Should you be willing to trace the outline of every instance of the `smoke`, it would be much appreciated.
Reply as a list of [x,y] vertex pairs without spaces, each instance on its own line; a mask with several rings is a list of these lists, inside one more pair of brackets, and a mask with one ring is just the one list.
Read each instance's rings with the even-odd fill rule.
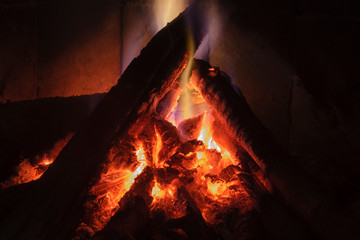
[[222,32],[225,23],[226,15],[222,13],[221,9],[217,0],[211,0],[205,2],[203,10],[205,11],[204,17],[205,15],[208,18],[204,20],[208,25],[208,33],[206,37],[205,37],[195,53],[194,58],[201,59],[209,62],[210,60],[211,50],[216,49],[219,42],[219,36],[221,36]]
[[153,33],[155,34],[164,27],[165,27],[167,23],[171,21],[175,18],[190,5],[190,0],[154,0],[153,10],[155,19],[155,23],[153,25]]

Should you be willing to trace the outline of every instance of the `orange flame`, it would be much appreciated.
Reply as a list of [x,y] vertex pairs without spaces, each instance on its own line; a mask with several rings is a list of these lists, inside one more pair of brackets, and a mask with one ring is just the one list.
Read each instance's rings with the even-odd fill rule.
[[152,190],[152,195],[151,193],[152,197],[153,195],[154,201],[158,201],[161,198],[165,197],[166,193],[164,190],[160,189],[160,188],[157,182],[155,182],[155,184]]
[[161,150],[162,146],[162,142],[161,137],[159,133],[156,128],[155,126],[156,143],[154,147],[153,154],[154,152],[154,163],[153,163],[155,167],[160,167],[160,163],[159,154]]

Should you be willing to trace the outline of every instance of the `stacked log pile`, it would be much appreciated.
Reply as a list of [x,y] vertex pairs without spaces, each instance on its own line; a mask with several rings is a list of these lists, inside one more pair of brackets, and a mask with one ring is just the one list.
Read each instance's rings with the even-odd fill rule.
[[[252,112],[242,95],[233,88],[229,76],[203,61],[196,60],[192,68],[191,82],[201,94],[211,109],[211,113],[215,119],[212,125],[214,140],[228,149],[238,162],[228,165],[215,174],[206,174],[199,183],[197,178],[197,152],[205,155],[209,166],[219,165],[222,155],[216,149],[205,149],[204,142],[197,139],[206,113],[182,121],[177,128],[165,120],[173,110],[180,95],[178,78],[193,54],[187,44],[189,33],[193,38],[194,43],[197,47],[206,31],[202,13],[194,4],[157,34],[135,60],[131,63],[118,82],[103,99],[80,131],[75,134],[43,176],[36,181],[0,191],[0,239],[69,239],[77,235],[75,239],[91,238],[100,240],[111,239],[230,239],[247,238],[241,226],[244,216],[250,212],[245,201],[250,200],[262,222],[255,221],[262,234],[247,236],[248,239],[269,235],[274,239],[360,239],[359,223],[347,215],[345,210],[323,191],[309,175],[299,167]],[[107,225],[96,233],[91,225],[92,215],[83,213],[101,205],[95,201],[89,205],[89,199],[100,192],[105,196],[108,189],[115,187],[121,182],[116,174],[110,174],[100,180],[102,173],[113,163],[133,170],[143,164],[144,168],[126,193],[121,197],[115,215],[109,214],[110,221],[102,222]],[[225,196],[216,196],[212,199],[201,191],[206,189],[205,182],[228,184],[231,194],[221,205],[214,200]],[[172,207],[165,202],[158,203],[152,191],[156,184],[165,186],[174,185],[176,190],[170,193],[176,201]],[[140,163],[135,153],[137,141],[142,143],[146,163]],[[209,225],[206,220],[211,217],[222,220],[221,224],[225,224],[220,231],[220,224]],[[154,154],[154,145],[161,141],[161,148]],[[177,217],[168,217],[169,212]]]

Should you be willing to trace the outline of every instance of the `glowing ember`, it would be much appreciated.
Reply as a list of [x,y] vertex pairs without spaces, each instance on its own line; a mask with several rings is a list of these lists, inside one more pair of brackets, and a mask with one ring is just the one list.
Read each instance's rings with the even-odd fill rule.
[[166,191],[165,191],[161,189],[160,188],[157,182],[155,182],[155,186],[153,187],[151,195],[154,197],[154,201],[156,201],[161,198],[165,197]]
[[70,139],[74,133],[70,133],[64,138],[55,143],[53,147],[48,151],[42,154],[36,155],[33,160],[28,159],[24,159],[16,168],[17,174],[6,180],[0,184],[0,189],[3,189],[12,186],[20,184],[25,183],[39,179],[48,168],[58,155],[60,152]]
[[90,215],[85,218],[90,219],[99,219],[94,222],[86,222],[95,231],[101,230],[115,213],[119,207],[119,202],[126,193],[128,192],[135,181],[136,177],[142,173],[146,166],[146,159],[144,149],[141,144],[135,152],[137,163],[137,167],[133,171],[122,165],[118,168],[110,166],[108,171],[102,175],[101,180],[95,185],[93,187],[90,193],[97,196],[94,200],[88,202],[87,205],[88,209],[94,208],[99,210],[90,212]]
[[156,143],[154,147],[153,153],[154,159],[154,167],[160,167],[159,154],[161,150],[162,146],[162,143],[161,138],[158,131],[157,130],[155,126]]
[[143,171],[146,165],[145,161],[143,161],[135,171],[131,173],[131,172],[128,173],[128,177],[126,181],[125,179],[125,190],[128,191],[134,182],[136,177]]
[[140,146],[138,150],[136,152],[137,159],[140,161],[145,161],[145,154],[142,146]]
[[228,189],[228,187],[224,184],[221,182],[211,183],[213,182],[208,182],[208,184],[207,184],[209,192],[217,198],[217,196],[221,196],[226,194],[224,194]]
[[[111,155],[111,161],[106,171],[102,174],[101,179],[91,190],[91,194],[96,196],[95,200],[89,201],[87,205],[90,213],[85,224],[91,227],[95,232],[103,228],[113,215],[119,208],[119,202],[129,192],[134,191],[133,186],[137,178],[146,167],[150,167],[153,177],[148,192],[144,189],[141,194],[148,195],[151,200],[149,207],[151,213],[161,209],[167,219],[179,218],[186,215],[189,202],[195,203],[207,223],[214,224],[218,221],[217,214],[239,204],[246,194],[241,187],[237,174],[241,173],[239,165],[224,146],[219,146],[213,137],[212,124],[214,120],[211,111],[205,103],[200,94],[193,89],[189,85],[183,84],[183,91],[177,105],[166,119],[159,119],[159,116],[149,116],[144,123],[140,122],[130,132],[134,132],[133,140],[125,147],[118,147],[122,151],[118,151],[119,159]],[[185,134],[180,134],[180,127]],[[98,209],[92,212],[91,209]],[[196,127],[196,131],[191,129]]]

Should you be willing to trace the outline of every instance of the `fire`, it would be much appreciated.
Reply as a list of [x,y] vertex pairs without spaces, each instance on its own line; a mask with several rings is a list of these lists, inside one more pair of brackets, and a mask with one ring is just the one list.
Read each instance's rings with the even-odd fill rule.
[[64,138],[55,143],[53,147],[48,151],[44,153],[39,154],[32,159],[24,159],[16,168],[16,174],[5,181],[0,183],[0,189],[3,189],[12,186],[25,183],[39,179],[43,174],[49,167],[56,158],[60,152],[70,139],[74,133],[70,133]]
[[155,128],[156,144],[155,144],[153,152],[154,152],[154,167],[160,167],[159,153],[160,153],[162,146],[161,138],[158,131],[157,130],[155,126]]
[[154,5],[154,13],[156,21],[156,25],[155,30],[156,32],[163,28],[165,25],[173,19],[189,5],[189,0],[155,0]]
[[[197,188],[192,186],[190,188],[193,197],[200,209],[205,220],[210,223],[214,222],[215,216],[211,207],[204,199],[211,199],[214,203],[221,204],[231,204],[231,203],[238,192],[232,190],[232,186],[240,183],[233,180],[226,182],[223,180],[215,180],[210,178],[216,178],[222,174],[223,170],[230,166],[236,166],[237,164],[235,160],[225,148],[219,146],[213,138],[212,135],[212,131],[211,127],[213,119],[210,109],[203,107],[204,113],[202,120],[200,133],[196,140],[203,142],[205,149],[204,151],[197,151],[196,156],[197,160],[194,168],[197,172],[195,175],[195,185],[199,186]],[[198,102],[204,101],[199,93]],[[195,105],[192,102],[190,106]],[[194,192],[198,190],[198,194]],[[192,117],[191,113],[189,117]],[[199,189],[203,189],[200,192]]]
[[[150,200],[149,207],[150,213],[160,211],[169,219],[180,218],[186,215],[189,202],[196,204],[206,222],[214,225],[218,220],[217,213],[233,206],[237,206],[246,193],[241,186],[238,176],[241,170],[238,163],[224,146],[218,145],[213,135],[213,128],[214,116],[199,92],[198,92],[188,83],[185,76],[181,81],[182,93],[175,108],[165,119],[158,116],[148,116],[144,122],[139,121],[130,132],[133,133],[132,140],[118,152],[121,160],[115,161],[117,157],[111,156],[112,161],[105,172],[101,175],[101,180],[93,187],[91,192],[96,198],[88,203],[88,208],[91,213],[88,219],[101,219],[94,222],[86,222],[95,232],[103,228],[117,210],[122,199],[128,192],[135,191],[132,187],[146,167],[152,172],[153,178],[149,184],[150,188],[141,194],[147,194]],[[90,209],[100,209],[94,212]]]
[[138,150],[136,152],[137,159],[140,161],[145,161],[145,154],[142,146],[140,146]]
[[166,193],[167,192],[161,189],[160,188],[157,182],[155,182],[155,186],[153,187],[151,195],[153,196],[154,200],[155,201],[159,200],[161,198],[165,197]]
[[208,182],[207,187],[208,187],[208,191],[217,198],[219,196],[224,196],[228,195],[226,194],[228,190],[228,186],[225,184],[221,182],[217,182],[213,183],[212,182]]
[[116,164],[110,165],[108,170],[102,174],[101,179],[98,183],[93,186],[89,194],[97,197],[87,203],[87,209],[93,209],[93,211],[89,211],[89,215],[84,218],[86,219],[90,219],[90,222],[86,222],[94,231],[98,231],[102,229],[119,208],[119,202],[130,189],[134,183],[136,178],[141,174],[147,165],[146,160],[146,156],[143,145],[141,143],[134,152],[136,164],[135,169],[133,169],[129,166],[122,165],[118,166]]
[[[151,212],[161,208],[165,213],[167,219],[171,219],[184,217],[187,213],[188,202],[195,202],[206,222],[210,224],[216,223],[217,217],[216,213],[230,206],[238,204],[238,198],[244,195],[244,191],[240,189],[240,185],[237,175],[240,170],[239,165],[225,147],[218,145],[213,136],[212,124],[214,120],[211,111],[200,94],[188,84],[184,84],[182,94],[172,113],[165,119],[150,120],[135,127],[135,134],[118,146],[114,145],[114,151],[109,152],[109,163],[102,174],[100,179],[91,189],[89,193],[90,197],[86,204],[87,212],[82,224],[90,227],[95,233],[103,228],[120,207],[120,202],[128,192],[132,191],[132,187],[146,167],[151,167],[154,176],[149,193],[153,200],[149,206]],[[51,164],[55,155],[43,154],[38,164],[34,168],[27,159],[18,166],[19,178],[12,181],[16,184],[37,179]],[[180,132],[179,126],[185,121],[191,122],[182,129],[197,127],[198,131],[189,131],[186,139],[178,134],[171,134],[172,131]],[[158,126],[159,121],[163,124]],[[183,97],[189,93],[188,97]]]
[[[125,181],[125,190],[128,191],[134,182],[136,177],[143,171],[146,165],[145,158],[140,158],[138,157],[140,164],[134,172],[130,172],[128,169],[127,172],[128,172],[127,177]],[[137,152],[139,151],[142,152],[143,151],[141,147]],[[140,157],[144,157],[143,153],[141,153],[140,156]],[[120,200],[120,199],[122,196],[118,199]]]
[[174,126],[178,126],[176,125],[175,114],[173,112],[165,119],[173,125]]

